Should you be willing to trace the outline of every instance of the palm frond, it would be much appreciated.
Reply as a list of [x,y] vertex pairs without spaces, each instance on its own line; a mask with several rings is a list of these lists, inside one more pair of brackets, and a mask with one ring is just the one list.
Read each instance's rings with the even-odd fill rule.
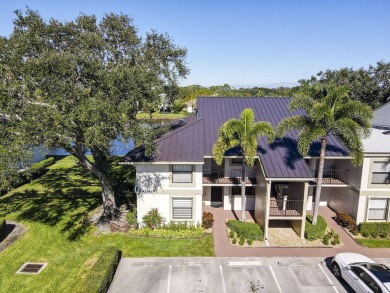
[[223,160],[224,156],[225,153],[228,148],[228,146],[225,139],[221,137],[219,137],[217,141],[214,145],[212,151],[213,156],[215,160],[218,165],[222,165]]
[[257,122],[253,124],[252,128],[249,133],[248,135],[251,137],[255,137],[266,136],[268,140],[268,143],[272,143],[274,141],[275,137],[275,131],[271,123],[263,121],[259,122]]
[[373,113],[371,107],[359,101],[348,100],[344,103],[336,110],[335,114],[336,120],[341,119],[347,118],[351,119],[357,123],[362,129],[365,137],[369,136],[371,132],[370,130],[372,126],[371,121],[373,117]]
[[304,95],[300,96],[293,97],[289,105],[289,109],[292,111],[299,110],[297,109],[302,109],[308,112],[308,111],[312,106],[314,102],[314,100],[309,96]]
[[301,129],[305,127],[306,126],[311,124],[309,117],[305,116],[295,115],[297,116],[292,116],[284,119],[278,124],[276,132],[276,136],[279,138],[283,138],[289,130],[294,129]]
[[245,127],[241,120],[235,119],[230,119],[222,125],[221,130],[223,127],[223,130],[226,136],[230,139],[240,138],[241,136],[245,131]]
[[339,119],[335,124],[333,131],[339,138],[343,143],[346,147],[350,149],[352,156],[352,163],[355,165],[361,165],[363,158],[363,148],[361,138],[363,132],[360,127],[359,124],[352,120],[347,118],[343,119]]
[[310,127],[304,127],[300,133],[298,137],[298,150],[302,156],[306,156],[308,153],[310,147],[313,142],[314,141],[323,137],[326,136],[326,130],[320,127],[317,127],[314,126]]
[[254,159],[257,153],[257,137],[255,136],[247,136],[247,137],[242,143],[243,154],[245,155],[245,160],[248,166],[251,167],[254,165]]

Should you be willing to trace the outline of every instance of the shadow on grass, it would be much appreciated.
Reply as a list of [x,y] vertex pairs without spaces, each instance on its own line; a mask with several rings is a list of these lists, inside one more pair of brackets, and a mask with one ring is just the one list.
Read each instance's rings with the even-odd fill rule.
[[[46,174],[28,185],[23,186],[20,191],[4,198],[0,198],[0,216],[15,213],[18,220],[31,221],[44,224],[52,227],[56,226],[67,236],[68,240],[73,241],[78,239],[88,231],[90,226],[88,219],[88,213],[102,204],[100,184],[89,171],[85,170],[78,165],[68,167],[60,168],[55,168],[51,170]],[[112,179],[114,188],[121,199],[131,203],[134,199],[133,192],[135,176],[135,168],[127,166],[119,166],[118,162],[120,158],[116,158],[111,161],[110,175]]]
[[96,181],[79,167],[75,166],[68,169],[58,169],[52,170],[47,174],[34,182],[30,189],[25,188],[25,190],[15,193],[11,196],[4,198],[0,200],[0,215],[5,215],[11,213],[16,213],[18,220],[32,221],[44,224],[50,226],[55,226],[62,227],[61,230],[67,237],[71,241],[79,239],[84,234],[88,231],[89,226],[88,217],[89,212],[102,204],[101,199],[101,192]]

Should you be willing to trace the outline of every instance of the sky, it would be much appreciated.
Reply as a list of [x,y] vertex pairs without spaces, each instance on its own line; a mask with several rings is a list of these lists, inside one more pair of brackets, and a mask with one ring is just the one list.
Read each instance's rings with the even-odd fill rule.
[[187,62],[191,72],[186,79],[181,81],[182,86],[197,84],[205,86],[229,84],[237,88],[259,86],[273,87],[281,85],[291,86],[296,85],[299,79],[307,79],[322,70],[349,67],[355,68],[366,67],[380,61],[390,62],[390,1],[331,0],[283,1],[243,0],[239,1],[199,0],[195,1],[173,0],[138,1],[124,0],[82,0],[52,1],[36,0],[32,1],[8,0],[0,0],[0,36],[9,36],[13,28],[14,10],[19,9],[25,10],[27,6],[39,12],[44,19],[72,20],[81,13],[93,14],[100,18],[107,12],[130,14],[141,36],[152,29],[161,32],[168,32],[175,44],[188,49]]

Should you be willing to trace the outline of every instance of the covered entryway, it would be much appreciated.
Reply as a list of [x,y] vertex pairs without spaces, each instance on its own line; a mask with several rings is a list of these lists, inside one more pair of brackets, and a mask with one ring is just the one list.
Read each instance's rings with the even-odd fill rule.
[[211,186],[211,205],[214,206],[221,206],[223,203],[223,187],[221,186]]

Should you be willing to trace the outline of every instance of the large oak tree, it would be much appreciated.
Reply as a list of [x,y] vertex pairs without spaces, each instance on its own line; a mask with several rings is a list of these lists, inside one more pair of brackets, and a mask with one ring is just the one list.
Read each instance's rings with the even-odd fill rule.
[[[82,166],[91,172],[101,182],[105,216],[111,217],[116,212],[116,206],[113,186],[107,170],[107,160],[110,155],[110,146],[117,137],[127,138],[132,137],[137,141],[147,138],[135,117],[138,109],[142,109],[142,105],[158,99],[158,95],[165,92],[175,92],[178,79],[183,78],[189,73],[185,62],[186,50],[174,44],[169,36],[152,31],[141,38],[131,18],[123,14],[106,14],[99,22],[95,16],[82,14],[72,21],[61,22],[55,19],[45,20],[36,12],[28,8],[25,13],[16,10],[13,31],[9,37],[1,37],[0,42],[0,114],[7,117],[7,126],[22,139],[25,145],[35,145],[42,144],[62,148],[77,158]],[[88,149],[92,152],[93,161],[85,155]]]

